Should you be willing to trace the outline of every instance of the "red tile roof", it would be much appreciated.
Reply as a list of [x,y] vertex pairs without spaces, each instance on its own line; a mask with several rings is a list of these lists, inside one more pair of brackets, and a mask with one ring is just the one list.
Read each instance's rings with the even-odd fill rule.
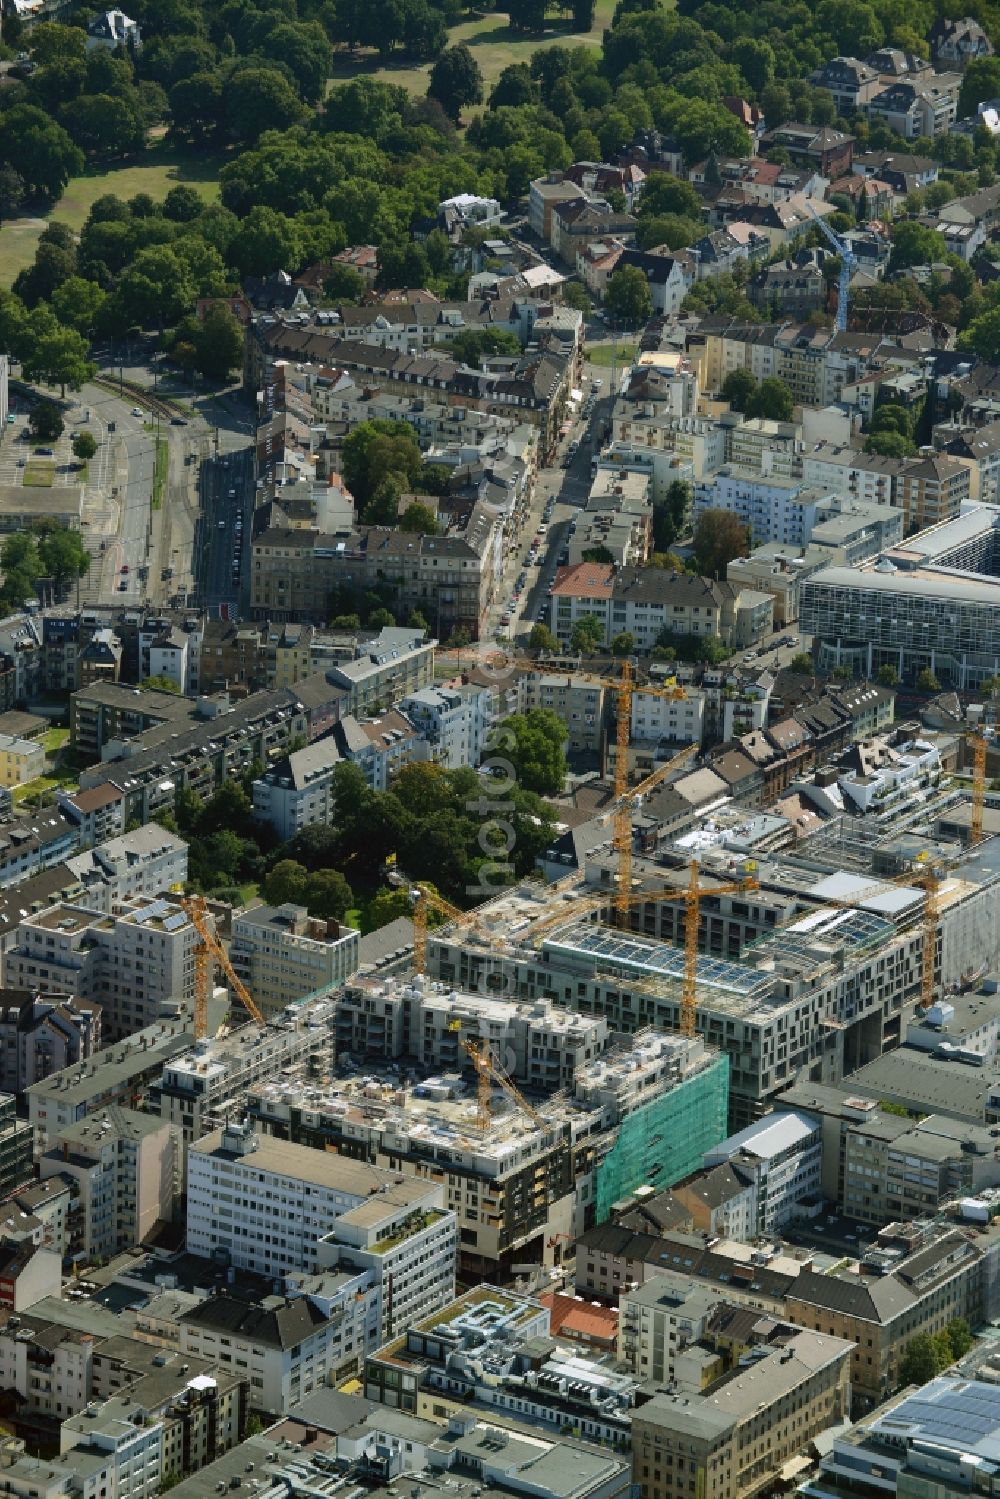
[[550,1332],[553,1337],[574,1337],[582,1341],[591,1341],[607,1345],[616,1341],[619,1315],[618,1309],[597,1305],[557,1292],[542,1292],[538,1299],[550,1310]]
[[565,597],[576,596],[610,598],[612,594],[614,570],[610,564],[584,562],[558,570],[552,594]]

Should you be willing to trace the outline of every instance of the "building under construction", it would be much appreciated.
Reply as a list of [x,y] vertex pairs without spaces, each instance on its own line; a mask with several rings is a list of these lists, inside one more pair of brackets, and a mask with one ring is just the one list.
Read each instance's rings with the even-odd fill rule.
[[[251,1089],[249,1108],[259,1127],[283,1138],[447,1181],[447,1206],[458,1214],[462,1273],[511,1280],[522,1267],[557,1264],[582,1230],[607,1218],[612,1203],[643,1185],[666,1188],[700,1165],[703,1155],[726,1133],[728,1063],[698,1040],[644,1031],[615,1037],[606,1025],[556,1011],[548,1004],[520,1005],[456,993],[425,982],[403,984],[390,980],[356,982],[337,1002],[349,1011],[360,1003],[397,1002],[410,1010],[409,1031],[422,1035],[421,1016],[444,1005],[469,1033],[481,1036],[493,1019],[496,1062],[486,1065],[496,1084],[487,1083],[488,1115],[482,1113],[483,1074],[471,1063],[483,1055],[483,1042],[466,1041],[463,1054],[442,1054],[429,1076],[426,1058],[399,1051],[338,1056],[338,1076],[325,1085],[279,1082]],[[517,1039],[519,1025],[589,1036],[591,1057],[578,1056],[568,1076],[554,1075],[547,1085],[540,1073],[517,1063],[517,1045],[506,1046],[505,1035]],[[522,1074],[515,1082],[504,1062]]]

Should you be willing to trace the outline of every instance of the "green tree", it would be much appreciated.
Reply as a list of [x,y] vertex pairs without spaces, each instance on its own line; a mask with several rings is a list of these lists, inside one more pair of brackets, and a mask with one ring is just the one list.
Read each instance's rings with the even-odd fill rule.
[[271,868],[261,886],[262,893],[266,901],[273,906],[288,903],[303,905],[309,875],[306,867],[294,859],[283,859]]
[[32,407],[29,417],[29,428],[34,438],[41,442],[51,443],[60,437],[64,429],[64,422],[58,407],[53,401],[40,400]]
[[614,318],[627,325],[643,324],[651,318],[653,310],[651,292],[645,275],[638,267],[628,266],[614,272],[609,280],[605,298],[605,309]]
[[61,395],[65,396],[66,386],[76,390],[96,373],[96,365],[87,358],[88,346],[84,337],[73,328],[57,327],[40,335],[22,359],[22,371],[26,378],[60,386]]
[[748,553],[750,540],[748,527],[737,515],[721,509],[707,509],[700,514],[694,529],[692,553],[697,572],[706,577],[724,579],[729,562]]
[[969,1324],[964,1318],[956,1318],[949,1323],[945,1331],[950,1347],[952,1359],[957,1360],[963,1357],[972,1347],[974,1340]]
[[107,292],[93,281],[79,275],[71,275],[54,290],[50,299],[52,310],[61,325],[74,329],[85,337],[91,337],[102,309],[107,301]]
[[383,887],[378,890],[366,908],[364,915],[364,926],[366,931],[375,931],[400,918],[410,918],[412,914],[412,902],[408,891],[403,889],[392,889]]
[[396,623],[395,617],[389,609],[380,606],[372,611],[369,615],[367,621],[368,628],[377,630],[385,628],[392,628]]
[[311,916],[324,919],[342,920],[346,912],[354,903],[353,890],[341,872],[334,869],[320,869],[307,876],[304,893],[304,902]]
[[78,532],[63,525],[47,530],[38,542],[38,551],[44,572],[53,578],[56,588],[61,591],[67,584],[85,576],[90,566],[90,554]]
[[0,165],[0,222],[15,216],[19,210],[25,198],[25,185],[22,177],[9,163]]
[[398,524],[400,531],[423,535],[434,536],[438,535],[438,525],[433,511],[426,505],[414,501],[403,512],[399,519]]
[[172,678],[162,675],[152,675],[144,679],[140,685],[143,690],[152,690],[165,692],[177,695],[181,692],[178,685]]
[[179,319],[194,302],[196,293],[195,284],[186,263],[173,247],[166,245],[152,245],[139,250],[121,278],[116,294],[125,322],[142,327],[155,323],[162,327]]
[[989,309],[973,319],[965,329],[958,335],[958,345],[961,349],[973,352],[986,362],[995,363],[1000,356],[1000,305]]
[[579,282],[569,281],[564,285],[562,298],[564,305],[582,313],[585,318],[589,317],[592,310],[592,300],[585,287]]
[[539,89],[526,63],[510,64],[503,69],[489,96],[489,106],[491,110],[503,107],[512,107],[531,106],[538,102]]
[[70,178],[81,173],[86,159],[66,131],[40,109],[24,104],[11,107],[0,118],[0,162],[13,166],[23,180],[27,195],[54,200],[60,196]]
[[573,651],[585,655],[593,655],[604,646],[605,639],[605,626],[597,615],[584,615],[573,624],[568,642]]
[[454,123],[458,123],[462,108],[468,105],[481,103],[483,98],[483,76],[470,49],[464,43],[446,49],[438,58],[431,70],[427,94],[440,103],[446,114]]
[[916,446],[912,439],[892,430],[885,430],[871,433],[867,438],[865,444],[865,452],[892,458],[905,458],[915,455]]
[[631,631],[623,631],[613,637],[610,648],[613,655],[617,657],[627,657],[633,655],[635,651],[635,638]]
[[85,462],[94,457],[97,451],[97,444],[93,435],[87,431],[82,431],[73,439],[72,446],[73,452],[77,459]]
[[324,285],[324,295],[330,302],[358,304],[366,291],[366,284],[359,272],[349,265],[340,265],[332,267]]
[[373,497],[380,483],[389,475],[400,475],[405,489],[411,489],[422,467],[422,457],[414,429],[408,423],[389,420],[376,419],[361,423],[350,432],[343,444],[341,458],[343,476],[348,488],[360,506],[364,508]]
[[226,305],[219,303],[208,309],[201,323],[195,341],[197,366],[203,375],[212,380],[226,380],[233,370],[242,367],[244,352],[244,336],[240,324]]
[[913,220],[900,220],[892,229],[892,250],[888,269],[890,273],[913,266],[945,260],[948,252],[946,242],[940,233]]
[[788,669],[794,673],[805,675],[813,675],[814,669],[812,658],[807,652],[800,652],[791,658],[788,664]]
[[540,794],[556,794],[562,791],[566,772],[565,744],[568,736],[566,726],[556,714],[547,709],[532,709],[525,713],[512,715],[503,721],[505,752],[513,767],[516,781],[520,788]]
[[747,400],[745,409],[748,417],[788,422],[793,419],[793,399],[791,391],[786,382],[779,377],[768,377],[763,379]]
[[548,626],[540,622],[534,625],[530,631],[528,644],[531,649],[546,654],[558,654],[559,646],[557,638]]
[[511,330],[491,329],[470,329],[457,335],[442,346],[457,360],[474,368],[480,368],[486,357],[500,355],[519,355],[521,351],[521,342]]
[[614,554],[604,545],[600,544],[585,549],[582,554],[582,561],[603,564],[614,564]]
[[223,105],[229,130],[240,141],[254,143],[265,130],[285,130],[302,117],[302,104],[295,90],[282,73],[268,67],[237,70],[225,85],[223,91]]
[[757,390],[757,380],[751,371],[745,368],[737,368],[727,374],[720,388],[720,399],[727,401],[734,411],[745,413],[749,402]]
[[959,117],[975,115],[978,104],[984,100],[996,97],[1000,90],[1000,58],[991,56],[972,60],[964,72],[958,102]]
[[934,1378],[943,1368],[941,1348],[930,1334],[922,1333],[914,1336],[907,1343],[899,1363],[899,1381],[901,1385],[924,1385]]
[[890,688],[894,688],[898,686],[900,682],[899,674],[895,666],[890,663],[886,663],[879,668],[875,678],[880,685]]
[[930,668],[924,668],[917,676],[915,685],[918,691],[929,693],[936,693],[940,691],[941,687],[940,681]]

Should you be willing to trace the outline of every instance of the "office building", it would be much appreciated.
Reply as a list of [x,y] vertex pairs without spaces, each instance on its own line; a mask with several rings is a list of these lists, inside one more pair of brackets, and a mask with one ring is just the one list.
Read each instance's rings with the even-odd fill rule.
[[190,1251],[208,1258],[225,1256],[233,1265],[275,1278],[289,1271],[312,1272],[337,1266],[341,1258],[352,1267],[371,1270],[382,1289],[382,1323],[386,1335],[445,1304],[453,1293],[457,1234],[455,1214],[445,1208],[442,1184],[257,1134],[251,1126],[230,1125],[190,1147],[188,1155],[187,1244]]
[[234,916],[230,954],[232,964],[265,1016],[279,1014],[288,1007],[329,992],[356,972],[359,962],[359,932],[334,922],[310,917],[306,909],[287,902],[279,907],[260,905]]

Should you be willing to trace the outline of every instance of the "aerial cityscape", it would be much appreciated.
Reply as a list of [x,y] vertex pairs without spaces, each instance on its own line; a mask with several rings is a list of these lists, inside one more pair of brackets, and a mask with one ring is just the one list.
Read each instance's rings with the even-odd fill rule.
[[0,0],[0,1497],[25,1499],[550,1499],[1000,1499],[1000,3],[877,0],[506,0],[130,0],[127,12],[70,0]]

